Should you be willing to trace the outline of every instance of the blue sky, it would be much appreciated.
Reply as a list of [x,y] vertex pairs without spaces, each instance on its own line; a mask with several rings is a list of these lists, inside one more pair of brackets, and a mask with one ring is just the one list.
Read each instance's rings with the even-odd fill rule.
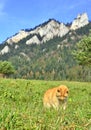
[[76,18],[78,14],[81,14],[85,12],[88,14],[89,20],[91,20],[91,0],[55,0],[0,0],[0,43],[1,43],[9,37],[10,37],[18,32],[22,29],[31,28],[33,28],[38,25],[46,21],[51,18],[53,18],[59,21],[64,23],[71,22]]

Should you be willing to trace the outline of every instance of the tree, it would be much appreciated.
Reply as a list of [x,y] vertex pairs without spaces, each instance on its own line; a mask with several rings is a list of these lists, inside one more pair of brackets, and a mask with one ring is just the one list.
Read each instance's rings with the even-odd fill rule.
[[82,65],[91,66],[91,34],[88,36],[84,36],[82,40],[80,40],[77,44],[77,50],[74,51],[73,54],[75,58],[76,58],[80,65]]
[[12,62],[4,61],[0,61],[0,73],[4,74],[5,76],[9,76],[9,75],[14,73],[15,71],[15,70],[12,64],[10,63]]

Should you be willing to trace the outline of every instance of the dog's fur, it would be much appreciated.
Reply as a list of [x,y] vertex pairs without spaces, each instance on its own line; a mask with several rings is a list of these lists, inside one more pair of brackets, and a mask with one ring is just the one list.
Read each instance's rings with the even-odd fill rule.
[[60,106],[61,107],[62,107],[65,111],[66,107],[68,95],[68,91],[69,93],[68,87],[64,85],[62,85],[48,90],[47,90],[44,95],[43,101],[44,107],[49,108],[53,107],[54,108],[58,110]]

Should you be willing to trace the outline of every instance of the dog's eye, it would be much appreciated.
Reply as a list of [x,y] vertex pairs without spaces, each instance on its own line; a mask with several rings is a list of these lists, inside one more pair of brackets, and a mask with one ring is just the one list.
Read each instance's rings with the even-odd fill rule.
[[69,91],[65,92],[68,93],[68,92]]
[[60,92],[59,88],[57,91],[58,92]]

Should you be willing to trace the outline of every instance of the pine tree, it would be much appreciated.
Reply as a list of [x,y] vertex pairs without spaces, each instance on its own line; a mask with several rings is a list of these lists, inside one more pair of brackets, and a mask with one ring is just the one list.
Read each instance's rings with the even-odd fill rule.
[[91,66],[91,34],[88,36],[84,36],[84,38],[77,43],[77,50],[74,51],[73,54],[76,59],[80,65],[82,65]]

